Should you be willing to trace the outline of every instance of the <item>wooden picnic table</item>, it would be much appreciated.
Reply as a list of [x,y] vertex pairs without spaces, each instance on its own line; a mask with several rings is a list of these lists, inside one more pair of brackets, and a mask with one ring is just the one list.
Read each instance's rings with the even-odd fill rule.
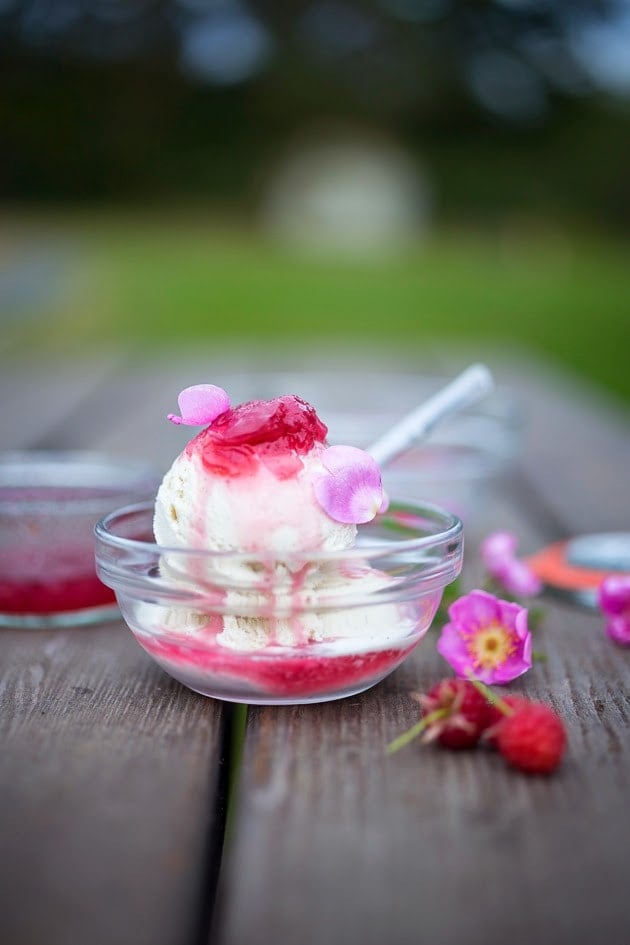
[[[0,941],[5,945],[335,945],[570,945],[626,945],[630,940],[630,895],[628,889],[630,742],[628,737],[630,653],[606,639],[598,615],[556,598],[544,597],[546,616],[534,644],[547,656],[511,688],[556,706],[569,728],[569,751],[560,769],[551,777],[529,777],[510,769],[491,750],[457,752],[414,744],[388,757],[384,747],[418,718],[412,692],[426,690],[449,669],[436,652],[434,631],[391,677],[362,695],[318,705],[244,708],[201,697],[172,680],[143,652],[120,620],[82,629],[0,630]],[[520,405],[525,424],[519,459],[496,485],[481,518],[468,527],[464,583],[470,589],[479,579],[478,543],[493,528],[514,529],[527,553],[561,537],[630,528],[629,484],[630,440],[626,415],[596,391],[531,358],[487,351],[485,360]],[[165,354],[112,350],[87,358],[57,356],[46,362],[6,351],[0,355],[0,435],[3,448],[87,448],[148,459],[164,470],[183,442],[162,420],[182,386],[237,371],[250,380],[261,366],[260,351],[221,353],[200,344],[196,350]],[[390,354],[388,370],[453,374],[473,359],[453,353],[427,358],[423,366]],[[344,358],[321,352],[342,386]],[[320,352],[301,353],[304,370],[320,366]]]

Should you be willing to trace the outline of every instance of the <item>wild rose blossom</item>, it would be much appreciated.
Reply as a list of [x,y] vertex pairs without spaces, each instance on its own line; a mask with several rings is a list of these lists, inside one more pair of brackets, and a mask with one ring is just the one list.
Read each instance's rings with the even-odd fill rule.
[[598,603],[601,611],[606,618],[604,629],[609,638],[619,645],[630,646],[630,575],[609,575],[603,580],[598,592]]
[[518,539],[513,533],[505,531],[498,531],[489,535],[482,543],[480,549],[481,558],[485,568],[489,575],[501,585],[507,592],[518,597],[527,597],[534,596],[540,593],[542,589],[542,583],[527,564],[516,556],[518,544]]
[[474,590],[453,603],[448,609],[449,621],[443,628],[437,644],[437,649],[459,676],[475,678],[486,684],[505,684],[526,672],[532,666],[532,644],[527,622],[527,610],[518,604],[502,600],[482,590]]

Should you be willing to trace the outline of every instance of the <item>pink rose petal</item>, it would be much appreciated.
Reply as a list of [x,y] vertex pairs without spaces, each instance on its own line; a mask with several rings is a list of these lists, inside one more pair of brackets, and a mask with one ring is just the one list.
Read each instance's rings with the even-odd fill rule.
[[598,597],[599,607],[604,614],[614,616],[626,613],[630,619],[630,575],[622,574],[610,574],[604,578],[599,588]]
[[630,646],[630,618],[622,616],[617,616],[609,617],[605,624],[604,630],[607,636],[614,642],[622,646]]
[[360,449],[348,446],[333,446],[323,451],[321,459],[326,472],[314,480],[314,491],[317,500],[326,513],[334,520],[346,524],[361,524],[372,520],[382,507],[384,500],[380,471],[378,465],[371,455]]
[[499,599],[497,600],[499,611],[499,623],[505,626],[511,626],[520,640],[525,639],[529,631],[528,631],[526,610],[520,605],[511,601],[507,601]]
[[507,559],[492,572],[494,576],[508,592],[518,597],[528,597],[538,595],[542,589],[542,582],[526,563],[518,559]]
[[458,598],[448,609],[449,616],[454,623],[469,626],[485,626],[495,621],[500,623],[500,612],[498,599],[484,590],[473,590],[468,595]]
[[542,582],[525,562],[516,557],[518,542],[516,535],[506,531],[499,531],[490,534],[482,543],[480,547],[480,553],[485,568],[489,575],[510,593],[518,597],[536,596],[542,589]]
[[481,544],[480,548],[480,552],[482,559],[486,565],[495,561],[514,556],[518,546],[518,540],[515,534],[507,531],[496,531],[487,536]]
[[607,619],[606,620],[604,629],[609,638],[619,645],[630,646],[630,575],[624,574],[611,574],[606,577],[600,586],[598,594],[598,603],[601,611]]
[[182,415],[169,414],[167,418],[175,424],[182,424],[196,426],[204,426],[210,424],[219,416],[229,409],[230,403],[229,397],[225,390],[212,384],[202,384],[188,387],[181,391],[178,398],[178,404]]
[[457,675],[464,677],[469,673],[471,663],[469,651],[462,637],[455,624],[447,623],[442,629],[440,637],[436,645],[437,650],[440,654],[450,665],[454,670]]

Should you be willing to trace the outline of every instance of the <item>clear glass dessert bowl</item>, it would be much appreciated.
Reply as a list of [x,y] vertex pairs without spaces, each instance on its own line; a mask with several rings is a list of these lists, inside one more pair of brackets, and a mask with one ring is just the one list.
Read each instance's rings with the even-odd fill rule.
[[104,517],[96,526],[96,566],[99,579],[114,591],[124,618],[138,642],[168,674],[199,694],[230,701],[257,704],[289,704],[319,702],[345,697],[366,690],[387,676],[412,652],[429,628],[445,588],[460,573],[463,554],[463,525],[457,517],[434,506],[414,502],[392,501],[387,512],[359,528],[356,545],[343,551],[255,554],[160,547],[153,540],[153,504],[147,503],[122,508]]
[[95,523],[108,512],[122,504],[144,499],[155,492],[158,480],[154,471],[144,463],[124,460],[88,451],[54,451],[34,450],[0,452],[0,625],[27,628],[84,625],[117,617],[119,612],[112,591],[98,580],[94,569],[93,532]]

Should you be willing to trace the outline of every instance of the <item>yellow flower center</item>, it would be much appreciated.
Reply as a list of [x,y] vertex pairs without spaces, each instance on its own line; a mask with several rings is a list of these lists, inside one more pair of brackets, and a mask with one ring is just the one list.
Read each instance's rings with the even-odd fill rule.
[[516,649],[516,642],[512,634],[503,626],[497,623],[493,623],[469,635],[467,642],[467,646],[475,668],[494,669],[513,655]]

